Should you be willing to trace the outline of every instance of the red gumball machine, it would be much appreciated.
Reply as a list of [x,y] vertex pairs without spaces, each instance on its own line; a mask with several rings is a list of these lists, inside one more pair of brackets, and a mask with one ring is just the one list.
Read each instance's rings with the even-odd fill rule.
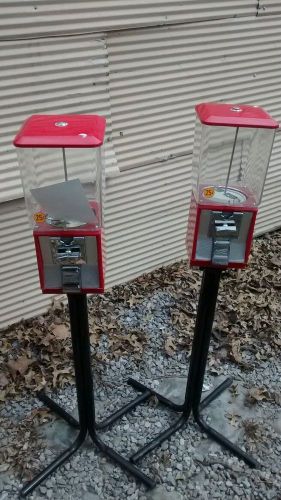
[[[193,178],[191,204],[186,241],[191,266],[199,266],[203,270],[191,353],[189,360],[188,374],[184,398],[181,405],[154,391],[155,395],[161,403],[181,414],[172,424],[131,456],[131,462],[136,463],[187,424],[191,414],[202,431],[251,467],[259,467],[259,462],[253,457],[218,431],[220,418],[216,417],[216,428],[212,427],[201,413],[232,384],[233,380],[229,377],[202,398],[203,384],[206,369],[221,276],[226,268],[240,268],[246,266],[251,246],[256,216],[264,185],[275,132],[279,125],[262,109],[257,107],[241,105],[207,103],[196,106],[197,118],[193,156]],[[144,394],[151,389],[132,378],[130,383]]]
[[257,212],[261,199],[274,137],[278,123],[261,108],[255,106],[214,103],[203,103],[196,106],[197,121],[195,131],[193,158],[193,182],[187,236],[187,246],[191,266],[226,268],[243,268],[247,263],[250,251]]
[[25,122],[14,140],[14,144],[17,148],[26,204],[33,230],[41,288],[44,293],[99,293],[104,291],[103,228],[103,197],[104,175],[102,152],[105,129],[105,118],[95,115],[33,115]]
[[100,422],[96,423],[90,339],[88,319],[87,293],[102,293],[104,289],[103,193],[104,187],[104,170],[102,148],[105,130],[105,118],[95,115],[33,115],[25,122],[14,140],[14,144],[17,148],[24,192],[29,217],[33,230],[42,293],[66,293],[68,298],[70,326],[75,374],[79,421],[75,419],[54,401],[43,390],[37,395],[41,402],[74,428],[79,429],[79,433],[73,444],[54,460],[41,472],[23,486],[21,496],[25,497],[80,448],[88,434],[97,448],[127,471],[150,488],[154,486],[155,482],[114,449],[102,441],[97,431],[106,428],[146,399],[141,395]]

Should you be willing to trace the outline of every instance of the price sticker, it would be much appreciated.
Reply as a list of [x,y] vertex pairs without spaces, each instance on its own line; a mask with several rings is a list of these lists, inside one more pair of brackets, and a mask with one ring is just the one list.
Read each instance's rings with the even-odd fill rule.
[[207,187],[203,189],[203,194],[205,198],[211,198],[213,197],[215,193],[215,189],[212,187]]
[[38,212],[36,213],[35,213],[33,217],[35,222],[38,223],[44,223],[46,219],[46,214],[42,212]]

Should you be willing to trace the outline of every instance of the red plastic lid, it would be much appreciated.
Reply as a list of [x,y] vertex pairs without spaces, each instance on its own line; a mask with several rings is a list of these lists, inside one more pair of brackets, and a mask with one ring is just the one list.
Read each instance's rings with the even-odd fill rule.
[[247,127],[258,128],[267,128],[274,129],[279,127],[278,122],[273,119],[266,111],[259,107],[255,106],[230,104],[214,103],[202,103],[195,106],[196,112],[202,124],[208,125],[219,126]]
[[44,148],[61,147],[74,147],[81,148],[85,147],[89,148],[98,147],[103,144],[105,131],[106,122],[104,117],[96,115],[80,115],[33,115],[25,121],[12,143],[17,147],[40,147]]

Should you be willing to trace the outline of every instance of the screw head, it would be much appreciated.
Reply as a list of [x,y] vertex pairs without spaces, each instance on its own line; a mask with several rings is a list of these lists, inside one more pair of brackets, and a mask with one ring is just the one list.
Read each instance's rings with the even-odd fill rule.
[[68,126],[68,122],[64,122],[63,121],[59,122],[55,122],[55,126],[58,127],[63,127]]
[[237,106],[234,106],[230,108],[231,111],[236,112],[240,112],[241,110],[241,108]]

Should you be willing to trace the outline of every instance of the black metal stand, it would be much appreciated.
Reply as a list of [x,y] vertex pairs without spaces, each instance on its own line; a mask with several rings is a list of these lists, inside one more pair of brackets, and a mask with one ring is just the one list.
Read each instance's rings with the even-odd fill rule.
[[147,390],[128,404],[100,423],[96,424],[95,415],[93,384],[91,368],[89,333],[87,307],[87,300],[86,295],[81,295],[69,294],[68,298],[75,373],[78,406],[79,422],[77,421],[63,409],[42,392],[38,395],[40,400],[47,406],[71,425],[79,430],[78,436],[72,445],[33,479],[26,484],[22,489],[21,494],[24,497],[29,494],[43,481],[62,464],[75,453],[85,440],[88,433],[93,442],[102,452],[143,483],[149,488],[153,488],[156,484],[153,480],[143,473],[133,464],[103,442],[97,435],[97,430],[102,429],[110,425],[116,420],[142,402],[146,400],[151,396],[151,392]]
[[[229,450],[239,458],[243,460],[251,467],[256,467],[260,464],[240,448],[231,442],[225,437],[207,424],[203,419],[201,415],[201,410],[205,408],[227,388],[232,384],[232,379],[228,378],[210,393],[207,397],[200,402],[202,391],[209,347],[218,293],[221,274],[222,270],[209,268],[210,269],[204,269],[199,300],[195,330],[185,395],[185,399],[183,405],[176,404],[151,389],[151,393],[158,398],[159,402],[171,409],[182,413],[179,419],[166,430],[159,434],[150,442],[140,449],[130,457],[131,462],[135,463],[158,446],[186,424],[192,411],[195,420],[200,427],[204,431],[217,442]],[[130,378],[128,383],[145,394],[148,389],[146,386]]]
[[[191,413],[201,429],[220,444],[229,450],[253,468],[260,464],[245,452],[203,421],[201,410],[206,407],[232,384],[232,379],[228,378],[200,402],[206,365],[219,286],[221,271],[216,269],[205,269],[203,275],[189,370],[184,401],[183,405],[178,405],[137,381],[130,378],[127,383],[142,393],[126,405],[98,424],[95,419],[93,383],[91,368],[87,302],[86,295],[69,294],[68,298],[73,352],[79,417],[79,421],[76,420],[52,400],[43,392],[38,394],[39,399],[54,412],[75,428],[80,429],[75,442],[45,469],[23,487],[20,495],[25,496],[31,492],[74,453],[83,443],[88,433],[93,442],[102,452],[143,483],[149,488],[153,488],[155,484],[154,480],[142,473],[134,464],[158,446],[186,424]],[[153,396],[156,396],[161,404],[177,412],[181,412],[181,416],[172,425],[135,453],[127,460],[110,447],[103,443],[97,434],[97,430],[103,429],[109,426],[122,416]]]

